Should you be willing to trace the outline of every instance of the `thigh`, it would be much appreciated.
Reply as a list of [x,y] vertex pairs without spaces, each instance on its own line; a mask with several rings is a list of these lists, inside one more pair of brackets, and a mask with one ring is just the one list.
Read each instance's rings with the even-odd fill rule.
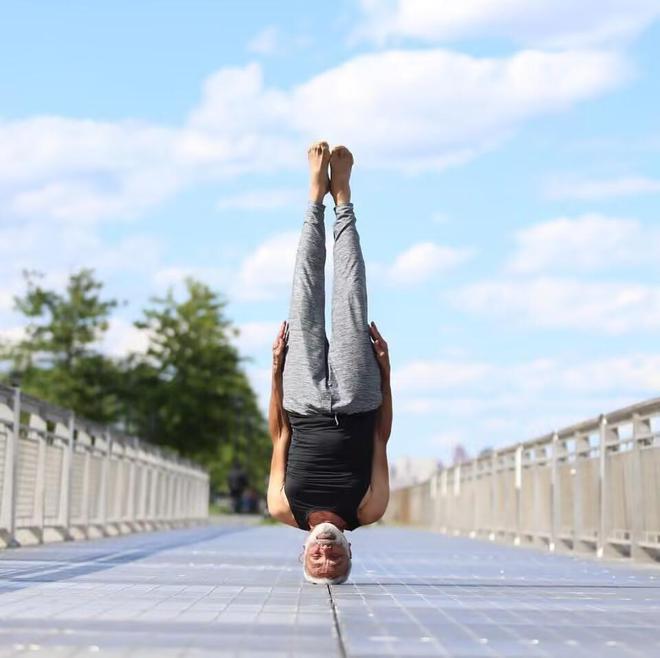
[[348,414],[361,413],[378,408],[382,403],[381,382],[380,373],[367,328],[362,332],[351,331],[344,335],[341,331],[336,332],[329,350],[329,386],[332,398],[332,412]]
[[294,319],[289,323],[289,335],[283,375],[283,406],[285,410],[304,415],[319,413],[330,413],[330,394],[328,388],[328,342],[324,331]]

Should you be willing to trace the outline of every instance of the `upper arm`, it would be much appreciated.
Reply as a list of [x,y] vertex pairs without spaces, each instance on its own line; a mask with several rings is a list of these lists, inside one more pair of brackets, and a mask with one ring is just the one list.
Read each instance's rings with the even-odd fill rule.
[[377,521],[382,518],[387,508],[390,493],[389,482],[389,471],[386,448],[387,443],[378,432],[378,423],[374,435],[374,449],[370,490],[358,511],[358,518],[361,524],[366,525]]
[[290,432],[285,429],[279,436],[274,438],[267,498],[268,510],[272,517],[280,521],[289,525],[298,526],[292,514],[284,492],[284,488],[286,473],[286,466],[288,451],[290,440]]

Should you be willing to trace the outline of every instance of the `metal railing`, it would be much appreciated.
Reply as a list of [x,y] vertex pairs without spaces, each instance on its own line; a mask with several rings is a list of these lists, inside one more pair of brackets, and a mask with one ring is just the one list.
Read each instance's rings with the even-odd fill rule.
[[660,402],[658,398],[594,418],[536,439],[494,451],[462,464],[440,470],[426,482],[393,491],[385,520],[416,525],[450,533],[545,547],[552,551],[570,551],[592,553],[598,556],[626,556],[638,561],[660,560]]
[[78,418],[71,411],[54,406],[22,393],[17,389],[0,385],[0,545],[10,546],[47,541],[111,535],[175,525],[208,517],[209,477],[204,470],[166,450],[131,437],[121,436],[105,426]]

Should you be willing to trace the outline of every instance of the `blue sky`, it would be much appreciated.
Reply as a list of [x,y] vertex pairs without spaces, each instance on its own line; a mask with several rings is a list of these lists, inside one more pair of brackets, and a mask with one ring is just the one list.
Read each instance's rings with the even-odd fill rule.
[[568,0],[465,2],[453,7],[428,0],[333,2],[333,9],[304,2],[163,2],[12,3],[4,12],[0,78],[0,336],[19,337],[21,320],[11,310],[11,296],[21,290],[21,269],[38,267],[56,287],[81,266],[95,267],[110,293],[129,302],[117,315],[103,348],[114,355],[141,348],[145,339],[130,326],[147,299],[192,274],[227,294],[231,319],[243,330],[239,345],[250,360],[246,367],[266,405],[271,336],[287,310],[293,255],[306,200],[305,144],[319,137],[355,150],[354,200],[368,268],[371,313],[392,345],[396,414],[391,454],[447,458],[457,441],[474,453],[484,446],[509,444],[659,393],[660,353],[653,338],[660,328],[660,129],[657,109],[660,104],[660,4],[655,0],[584,0],[577,16]]

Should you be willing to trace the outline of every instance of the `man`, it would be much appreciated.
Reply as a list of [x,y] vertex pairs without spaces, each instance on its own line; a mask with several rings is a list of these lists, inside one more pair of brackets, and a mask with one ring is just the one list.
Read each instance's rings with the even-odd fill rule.
[[[330,150],[327,142],[318,142],[307,151],[310,170],[310,201],[301,233],[295,269],[289,320],[283,323],[273,345],[272,389],[269,413],[269,424],[273,447],[267,505],[272,516],[282,522],[309,531],[302,556],[306,580],[321,584],[339,584],[349,577],[351,566],[351,547],[343,532],[380,520],[389,501],[389,480],[386,448],[392,425],[392,403],[388,346],[373,322],[368,324],[366,274],[351,198],[350,179],[354,157],[343,145]],[[334,275],[331,342],[325,335],[325,236],[323,200],[329,191],[335,203],[334,248]]]

